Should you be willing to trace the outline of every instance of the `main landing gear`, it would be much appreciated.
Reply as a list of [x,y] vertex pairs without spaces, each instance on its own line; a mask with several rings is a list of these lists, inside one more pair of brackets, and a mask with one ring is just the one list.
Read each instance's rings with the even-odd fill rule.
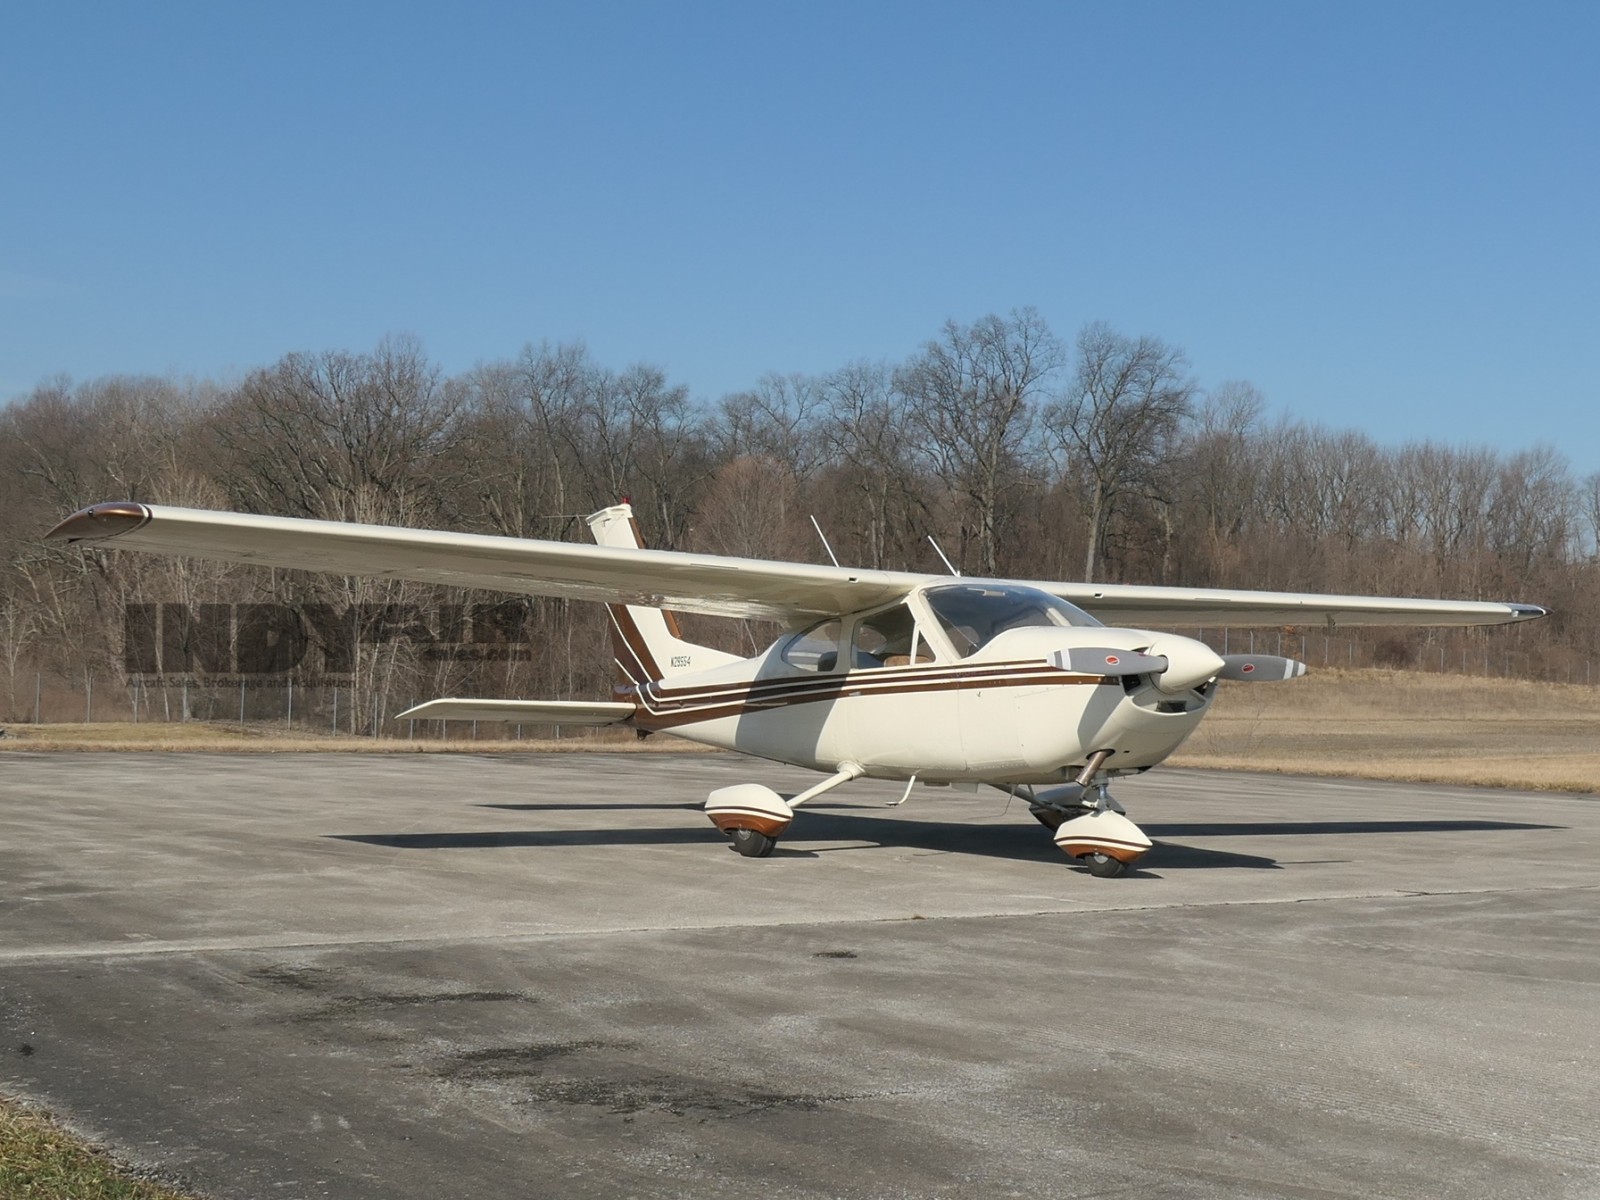
[[731,848],[743,856],[757,858],[771,856],[779,836],[786,831],[793,819],[793,809],[825,792],[863,775],[865,769],[855,763],[841,763],[835,774],[786,801],[773,790],[759,784],[742,784],[720,789],[711,793],[705,805],[707,816],[730,840]]

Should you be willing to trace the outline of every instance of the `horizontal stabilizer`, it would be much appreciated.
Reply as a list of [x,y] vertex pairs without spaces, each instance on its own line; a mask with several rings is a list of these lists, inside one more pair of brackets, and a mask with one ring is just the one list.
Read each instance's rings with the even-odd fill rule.
[[400,713],[395,719],[477,721],[493,721],[528,724],[602,726],[622,723],[637,711],[633,704],[618,702],[553,701],[444,698],[427,702]]

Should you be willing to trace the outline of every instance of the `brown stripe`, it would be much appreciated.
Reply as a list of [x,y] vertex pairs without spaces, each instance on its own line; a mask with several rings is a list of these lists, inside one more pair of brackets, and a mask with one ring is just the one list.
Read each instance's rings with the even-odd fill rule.
[[[683,636],[675,613],[667,610],[661,610],[669,634],[678,640],[682,640]],[[636,547],[643,549],[647,547],[637,518],[632,512],[630,503],[629,523]]]
[[1056,842],[1061,849],[1074,858],[1082,857],[1094,853],[1101,853],[1125,863],[1132,863],[1148,852],[1148,848],[1131,846],[1095,840]]
[[630,673],[635,683],[644,684],[661,678],[662,673],[631,614],[624,605],[607,604],[613,624],[613,643],[617,658],[626,671],[628,658],[632,658],[639,674]]
[[831,695],[845,690],[855,694],[884,694],[910,687],[923,689],[946,687],[1074,686],[1095,686],[1118,681],[1108,676],[1072,675],[1051,668],[1035,668],[998,673],[906,671],[888,677],[876,673],[794,677],[779,681],[743,681],[726,683],[713,688],[675,688],[658,681],[649,688],[646,701],[659,707],[678,707],[748,700],[783,702],[806,694]]
[[740,829],[750,829],[770,837],[778,837],[790,826],[791,822],[772,818],[728,811],[718,811],[707,814],[717,829],[727,832]]
[[902,668],[869,668],[846,673],[811,674],[772,680],[756,680],[683,686],[661,685],[653,690],[653,696],[664,701],[691,701],[699,697],[710,699],[731,691],[783,694],[789,691],[831,686],[846,680],[853,687],[877,687],[899,680],[933,681],[944,680],[984,683],[994,680],[999,687],[1008,678],[1024,675],[1043,684],[1073,684],[1094,685],[1115,681],[1114,677],[1067,672],[1038,659],[1013,662],[962,666],[918,666]]
[[[907,682],[899,685],[862,691],[859,681],[852,685],[846,677],[841,677],[831,688],[803,694],[752,698],[748,692],[721,702],[696,707],[689,704],[658,706],[654,686],[643,689],[641,696],[642,706],[633,723],[644,729],[661,730],[729,717],[772,711],[791,706],[863,695],[896,696],[927,692],[952,691],[975,686],[968,681],[954,679],[929,683]],[[1048,685],[1117,684],[1117,680],[1107,677],[1068,677],[1043,681],[1034,676],[1014,678],[985,678],[976,687],[1013,687],[1044,683]]]

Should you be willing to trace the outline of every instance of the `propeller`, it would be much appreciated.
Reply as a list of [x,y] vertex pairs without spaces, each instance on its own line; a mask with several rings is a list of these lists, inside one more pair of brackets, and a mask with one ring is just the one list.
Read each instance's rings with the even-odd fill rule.
[[1280,656],[1260,654],[1218,655],[1203,644],[1189,639],[1169,637],[1148,648],[1155,653],[1103,647],[1075,647],[1054,652],[1050,661],[1058,668],[1078,674],[1118,677],[1149,674],[1159,689],[1175,695],[1213,678],[1242,681],[1280,681],[1305,675],[1307,668],[1303,662]]
[[1159,673],[1167,670],[1170,661],[1165,657],[1122,649],[1098,647],[1075,647],[1053,653],[1052,660],[1057,667],[1076,673],[1115,677]]
[[1308,668],[1304,662],[1281,656],[1249,654],[1223,655],[1224,668],[1216,675],[1220,679],[1243,681],[1281,681],[1305,675]]

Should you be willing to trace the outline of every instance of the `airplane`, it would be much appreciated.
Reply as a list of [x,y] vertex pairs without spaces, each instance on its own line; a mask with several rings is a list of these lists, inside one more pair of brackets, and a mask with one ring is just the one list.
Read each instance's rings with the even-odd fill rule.
[[[193,509],[122,501],[94,505],[69,516],[45,536],[60,543],[605,602],[618,677],[610,701],[438,698],[396,717],[630,727],[643,736],[658,732],[826,774],[817,784],[787,798],[757,782],[716,789],[705,800],[705,813],[741,856],[767,857],[804,804],[857,778],[883,779],[923,785],[991,786],[1023,799],[1060,849],[1097,877],[1123,876],[1153,845],[1108,791],[1111,779],[1145,772],[1170,756],[1203,720],[1222,682],[1283,681],[1305,674],[1304,662],[1268,654],[1219,654],[1199,640],[1144,626],[1478,626],[1516,623],[1548,615],[1542,607],[1524,604],[971,578],[647,550],[627,501],[588,516],[595,545]],[[673,612],[780,621],[788,630],[763,652],[748,659],[685,640]]]

